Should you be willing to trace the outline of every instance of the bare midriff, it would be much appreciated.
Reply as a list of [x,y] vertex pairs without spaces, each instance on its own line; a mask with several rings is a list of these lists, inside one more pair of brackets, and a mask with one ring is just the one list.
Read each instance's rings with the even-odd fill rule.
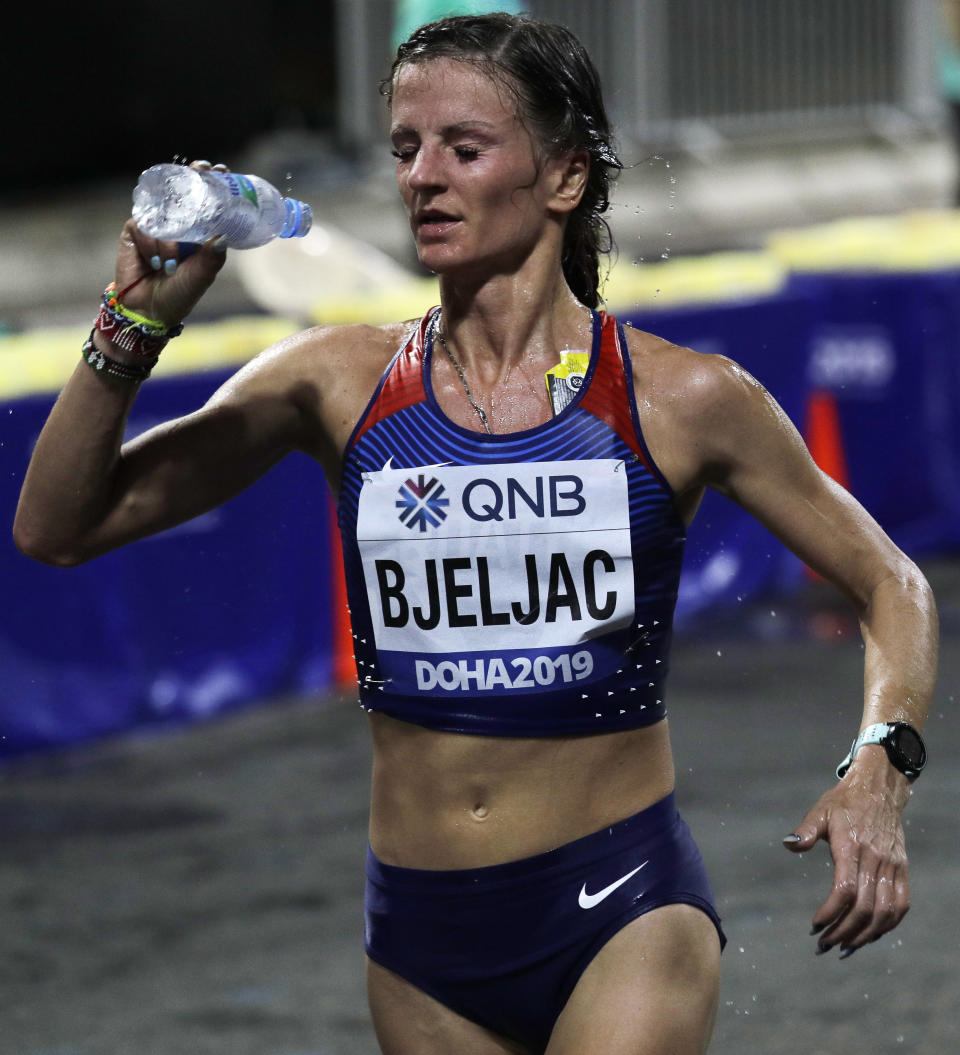
[[477,868],[536,855],[586,835],[636,813],[664,797],[674,788],[674,773],[666,720],[648,727],[621,732],[571,737],[535,738],[488,737],[439,732],[377,714],[371,715],[374,750],[370,837],[373,852],[386,864],[429,870]]

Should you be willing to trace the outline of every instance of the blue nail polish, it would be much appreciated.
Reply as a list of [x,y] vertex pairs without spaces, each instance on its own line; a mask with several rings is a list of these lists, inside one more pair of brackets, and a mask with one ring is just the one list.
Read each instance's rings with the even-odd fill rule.
[[842,960],[846,959],[853,955],[857,950],[855,947],[850,947],[842,951],[838,959]]
[[830,952],[832,947],[831,945],[818,944],[815,954],[819,956]]
[[160,270],[162,266],[161,258],[157,255],[153,255],[150,260],[150,264],[153,270]]
[[171,258],[166,260],[163,265],[165,273],[169,276],[172,276],[176,271],[178,264],[176,260]]

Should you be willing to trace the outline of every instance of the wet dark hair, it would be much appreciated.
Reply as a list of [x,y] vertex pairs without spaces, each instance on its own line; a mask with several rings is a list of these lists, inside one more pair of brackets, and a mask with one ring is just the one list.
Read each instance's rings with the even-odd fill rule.
[[609,208],[610,183],[622,166],[612,146],[612,132],[604,105],[598,73],[580,41],[566,27],[522,16],[497,13],[485,15],[448,17],[420,26],[399,48],[389,76],[380,84],[381,93],[392,103],[394,78],[402,67],[444,57],[471,63],[508,86],[518,98],[520,114],[550,156],[581,148],[589,153],[590,161],[588,181],[580,203],[567,219],[562,252],[563,273],[574,295],[589,308],[600,306],[600,256],[614,250],[613,236],[602,214]]

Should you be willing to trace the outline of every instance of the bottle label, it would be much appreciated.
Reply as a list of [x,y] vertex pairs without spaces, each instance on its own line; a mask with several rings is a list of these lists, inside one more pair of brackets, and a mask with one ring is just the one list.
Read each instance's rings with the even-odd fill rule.
[[234,173],[214,173],[220,177],[230,190],[231,196],[236,197],[243,197],[250,201],[254,206],[258,206],[258,197],[254,186],[246,176]]

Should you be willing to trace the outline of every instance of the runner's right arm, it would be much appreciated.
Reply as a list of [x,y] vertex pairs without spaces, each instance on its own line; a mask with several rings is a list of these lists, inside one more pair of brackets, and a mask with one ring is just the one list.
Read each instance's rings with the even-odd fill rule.
[[197,412],[157,426],[122,447],[123,431],[134,396],[80,362],[53,409],[39,437],[24,482],[14,524],[14,539],[19,549],[28,556],[57,566],[72,566],[134,540],[186,521],[228,500],[257,479],[299,443],[303,427],[302,412],[283,389],[283,380],[267,369],[252,370],[244,383],[230,383]]
[[[55,405],[39,437],[24,481],[14,525],[14,540],[22,553],[49,564],[70,566],[205,512],[245,488],[302,440],[303,409],[291,395],[289,371],[275,365],[284,356],[266,354],[258,365],[248,369],[218,392],[204,408],[181,419],[160,425],[123,448],[123,433],[139,386],[95,372],[87,363],[80,362]],[[129,220],[123,231],[117,265],[117,289],[137,283],[123,302],[128,308],[172,326],[186,316],[221,269],[225,255],[206,245],[182,262],[170,276],[149,261],[176,259],[176,245],[147,238]],[[115,360],[131,362],[133,357],[95,332],[94,341],[99,350]]]

